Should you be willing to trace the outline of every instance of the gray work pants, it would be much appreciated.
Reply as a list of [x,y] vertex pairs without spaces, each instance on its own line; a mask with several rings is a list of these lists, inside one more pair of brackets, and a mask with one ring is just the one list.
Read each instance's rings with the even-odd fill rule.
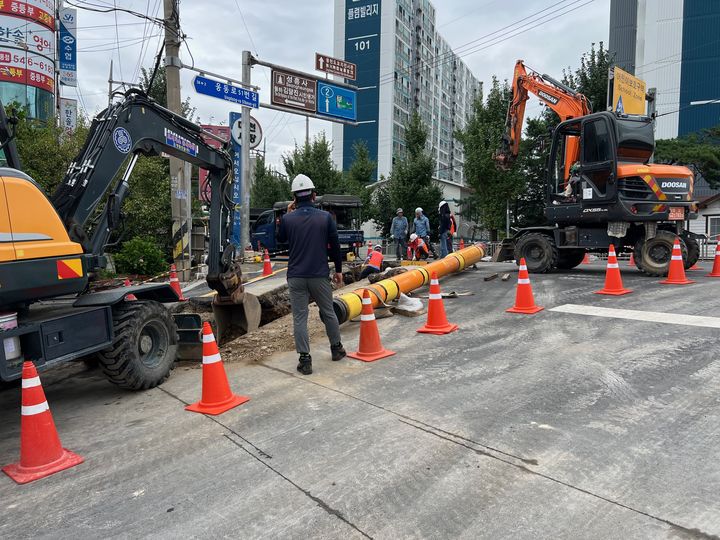
[[333,299],[330,279],[325,277],[311,278],[288,278],[289,293],[293,318],[293,328],[296,351],[301,354],[310,354],[310,348],[307,322],[309,311],[308,307],[311,297],[320,309],[320,317],[325,326],[329,341],[331,345],[341,342],[339,324],[333,308]]

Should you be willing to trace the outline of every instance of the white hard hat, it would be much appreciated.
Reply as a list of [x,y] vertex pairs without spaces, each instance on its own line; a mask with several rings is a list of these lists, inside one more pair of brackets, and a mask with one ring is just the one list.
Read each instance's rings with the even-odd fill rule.
[[402,208],[398,208],[396,211],[396,215],[398,213],[403,213],[403,209]]
[[413,242],[418,238],[417,234],[414,233],[410,235],[410,241]]
[[447,202],[443,200],[444,201],[440,201],[438,208],[439,211],[443,206],[447,204]]
[[420,207],[418,207],[415,209],[415,213],[422,213],[423,211],[424,210]]
[[296,194],[300,192],[311,191],[315,189],[315,187],[311,179],[307,176],[303,174],[298,174],[293,180],[291,186],[291,192]]
[[373,249],[376,251],[382,251],[382,246],[378,244],[379,245],[375,245]]

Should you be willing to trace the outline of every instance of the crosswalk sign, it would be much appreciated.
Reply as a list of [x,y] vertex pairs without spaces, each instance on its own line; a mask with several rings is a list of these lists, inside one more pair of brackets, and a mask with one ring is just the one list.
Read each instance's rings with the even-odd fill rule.
[[624,114],[624,108],[623,103],[622,96],[619,96],[615,112],[619,114]]

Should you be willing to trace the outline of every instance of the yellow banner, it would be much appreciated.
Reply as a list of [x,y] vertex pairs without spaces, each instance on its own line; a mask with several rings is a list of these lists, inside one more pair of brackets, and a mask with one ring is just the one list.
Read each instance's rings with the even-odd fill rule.
[[646,115],[645,97],[646,93],[646,85],[644,81],[628,73],[615,66],[614,70],[613,93],[613,111],[623,114]]

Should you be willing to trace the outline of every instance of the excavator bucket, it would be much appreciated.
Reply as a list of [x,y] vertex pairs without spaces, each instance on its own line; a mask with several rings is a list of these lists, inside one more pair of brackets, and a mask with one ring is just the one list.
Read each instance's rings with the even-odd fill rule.
[[234,262],[227,271],[219,275],[215,279],[209,280],[211,287],[217,291],[212,306],[217,332],[216,337],[219,344],[229,341],[259,328],[261,317],[261,307],[257,297],[249,293],[245,292],[242,283],[240,266]]

